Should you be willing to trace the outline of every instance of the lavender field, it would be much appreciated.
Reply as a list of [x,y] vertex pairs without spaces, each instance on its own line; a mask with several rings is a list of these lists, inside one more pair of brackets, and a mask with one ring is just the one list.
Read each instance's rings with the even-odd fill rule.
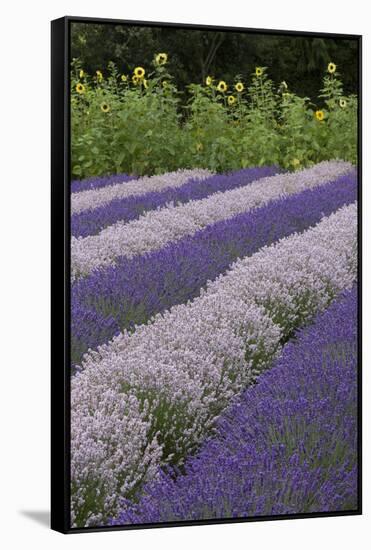
[[353,510],[357,508],[357,171],[352,163],[333,159],[291,173],[273,164],[217,174],[202,168],[178,170],[160,175],[136,177],[123,174],[72,181],[71,185],[71,522],[73,527],[83,527]]

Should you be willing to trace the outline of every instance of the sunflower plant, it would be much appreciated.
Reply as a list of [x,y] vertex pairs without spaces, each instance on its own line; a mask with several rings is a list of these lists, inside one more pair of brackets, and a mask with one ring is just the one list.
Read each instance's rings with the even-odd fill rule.
[[98,67],[90,74],[78,59],[73,60],[71,70],[72,177],[82,177],[120,172],[142,175],[160,173],[181,168],[202,167],[220,172],[264,164],[279,164],[288,170],[296,170],[324,159],[339,158],[357,162],[357,97],[346,95],[335,63],[329,63],[324,75],[322,88],[317,100],[298,96],[291,91],[288,83],[284,80],[276,86],[269,76],[267,67],[258,65],[250,75],[239,74],[232,79],[217,75],[207,75],[201,84],[193,83],[188,85],[186,95],[178,90],[171,73],[171,56],[166,52],[154,52],[152,64],[118,67],[111,62],[105,67]]

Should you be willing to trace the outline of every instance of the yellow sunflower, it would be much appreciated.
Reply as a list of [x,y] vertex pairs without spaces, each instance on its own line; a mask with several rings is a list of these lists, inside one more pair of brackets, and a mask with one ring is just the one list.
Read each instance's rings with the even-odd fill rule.
[[155,57],[155,61],[157,65],[162,65],[166,64],[168,59],[168,55],[165,53],[158,53]]
[[244,90],[244,86],[242,82],[238,82],[235,86],[236,91],[238,92],[242,92]]
[[336,69],[336,65],[334,63],[330,62],[328,65],[328,71],[330,74],[335,73]]
[[83,84],[79,83],[78,83],[75,88],[78,93],[80,94],[84,94],[85,92],[85,86]]
[[211,76],[207,76],[206,81],[206,86],[211,86],[213,81],[213,78]]
[[96,73],[97,78],[100,83],[103,79],[103,75],[101,71],[99,70],[97,70]]
[[226,92],[228,87],[225,81],[220,81],[217,86],[217,89],[218,91],[223,93]]
[[134,70],[134,75],[139,79],[144,78],[145,73],[145,69],[141,67],[136,67]]
[[317,120],[322,121],[324,120],[324,112],[322,110],[318,110],[315,112],[315,116]]
[[103,102],[100,107],[102,111],[102,112],[106,113],[110,111],[110,106],[105,102]]
[[135,75],[133,75],[132,77],[132,81],[136,86],[140,81],[141,79]]
[[262,76],[263,72],[263,69],[260,67],[256,67],[255,72],[256,76],[258,77]]
[[121,76],[121,81],[126,82],[127,82],[128,78],[127,79],[127,75],[123,74]]
[[85,75],[85,74],[84,70],[80,69],[79,74],[79,78],[83,78]]
[[339,101],[339,104],[341,108],[345,108],[347,105],[347,101],[345,99],[341,98]]
[[236,99],[233,95],[229,95],[231,96],[228,96],[228,103],[229,105],[233,105],[236,101]]
[[146,88],[147,90],[148,86],[148,81],[145,79],[142,80],[143,84],[144,88]]

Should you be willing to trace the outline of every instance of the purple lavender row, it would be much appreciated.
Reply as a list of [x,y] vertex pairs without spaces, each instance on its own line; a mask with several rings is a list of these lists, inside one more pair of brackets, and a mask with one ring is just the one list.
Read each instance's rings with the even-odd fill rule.
[[126,197],[114,200],[92,210],[87,210],[71,215],[71,234],[76,237],[83,237],[96,234],[106,227],[119,221],[127,222],[137,218],[146,211],[152,210],[170,203],[180,204],[189,202],[191,200],[198,200],[217,192],[222,192],[246,185],[261,178],[275,175],[282,172],[277,166],[266,166],[241,170],[230,174],[212,176],[204,180],[191,179],[180,187],[167,189],[159,192],[154,191],[143,195]]
[[125,331],[105,345],[85,355],[81,371],[71,379],[71,525],[76,526],[98,525],[117,515],[121,497],[132,499],[148,481],[155,479],[159,467],[168,464],[182,466],[186,457],[192,455],[210,433],[222,411],[278,356],[284,342],[298,328],[308,323],[320,311],[324,311],[339,293],[353,286],[357,272],[357,202],[341,208],[301,234],[293,234],[268,247],[264,247],[254,254],[234,262],[227,273],[209,282],[198,298],[154,316],[150,323],[138,326],[133,333]]
[[99,188],[95,188],[76,193],[72,193],[71,198],[71,213],[74,214],[80,212],[97,208],[117,199],[121,199],[125,197],[143,195],[151,191],[160,191],[166,188],[173,187],[179,187],[190,179],[204,179],[209,177],[213,173],[204,169],[185,169],[172,172],[168,172],[160,175],[144,176],[130,181],[114,183]]
[[[129,259],[124,257],[117,260],[117,265],[99,269],[87,277],[76,282],[72,288],[72,321],[79,331],[72,330],[72,365],[78,365],[88,348],[96,348],[124,329],[134,329],[135,325],[145,323],[154,315],[167,309],[176,304],[183,303],[198,296],[200,290],[206,283],[227,270],[230,264],[238,258],[250,255],[259,249],[295,232],[303,231],[343,205],[352,203],[357,197],[356,175],[355,171],[330,183],[270,203],[266,206],[237,216],[229,220],[217,222],[192,236],[186,237],[159,250]],[[85,314],[88,307],[89,315]]]
[[94,189],[102,188],[108,186],[131,181],[137,179],[137,176],[124,174],[113,174],[115,175],[101,176],[97,176],[85,179],[79,180],[71,180],[71,193]]
[[[118,257],[125,256],[129,258],[161,248],[184,237],[192,235],[216,222],[229,219],[236,215],[264,205],[273,200],[297,193],[304,189],[313,188],[329,182],[351,171],[353,166],[345,161],[325,161],[298,172],[281,174],[260,179],[245,186],[213,194],[207,197],[176,206],[171,205],[147,212],[138,218],[127,223],[118,222],[105,228],[97,234],[81,238],[71,237],[71,277],[72,281],[86,276],[99,267],[114,265]],[[131,183],[74,194],[72,198],[76,198],[71,205],[73,212],[95,208],[116,198],[132,195],[145,195],[150,189],[158,191],[167,188],[180,187],[191,178],[196,178],[196,171],[202,180],[211,175],[194,170],[141,179]]]
[[281,356],[270,370],[261,375],[256,386],[249,387],[219,420],[214,438],[208,440],[197,455],[188,459],[183,476],[174,470],[160,471],[160,479],[148,484],[138,505],[124,499],[121,514],[109,523],[117,525],[220,518],[355,510],[357,506],[357,293],[355,289],[347,292],[323,313],[318,315],[313,325],[297,333],[296,339],[286,345]]

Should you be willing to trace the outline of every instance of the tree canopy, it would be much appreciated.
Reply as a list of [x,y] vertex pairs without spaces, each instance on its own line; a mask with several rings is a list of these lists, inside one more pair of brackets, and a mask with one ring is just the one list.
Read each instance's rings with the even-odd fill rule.
[[155,53],[166,52],[169,56],[168,68],[180,90],[190,83],[203,83],[208,75],[231,82],[239,74],[246,82],[257,66],[267,67],[269,76],[278,83],[284,79],[292,91],[302,96],[316,97],[321,86],[323,74],[330,60],[335,62],[342,79],[345,93],[357,93],[358,58],[357,53],[358,43],[353,39],[346,39],[252,33],[166,27],[154,27],[74,22],[72,26],[71,41],[71,58],[79,58],[86,72],[94,73],[98,70],[105,71],[110,60],[116,64],[120,72],[127,73],[132,71],[137,65],[149,68]]

